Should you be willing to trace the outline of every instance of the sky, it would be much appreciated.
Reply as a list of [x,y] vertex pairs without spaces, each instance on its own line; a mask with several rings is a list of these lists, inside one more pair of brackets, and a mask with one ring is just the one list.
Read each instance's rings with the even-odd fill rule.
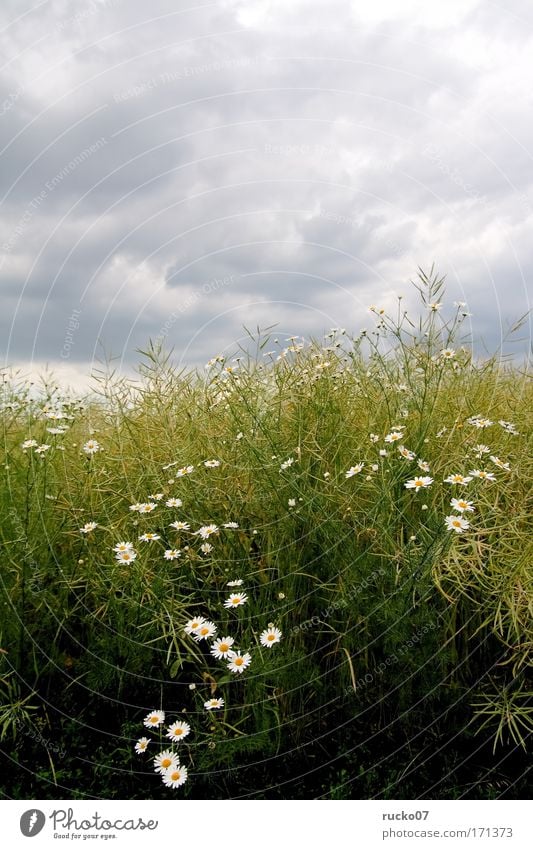
[[436,267],[448,282],[444,312],[457,300],[468,302],[468,332],[476,357],[502,349],[522,358],[531,345],[527,324],[513,341],[504,341],[510,326],[529,309],[533,263],[533,8],[528,0],[423,0],[221,0],[203,3],[192,0],[3,0],[0,9],[0,275],[2,364],[34,376],[47,367],[72,386],[84,386],[92,369],[108,360],[122,373],[131,374],[149,339],[162,341],[180,365],[199,366],[218,353],[233,356],[249,330],[272,328],[277,337],[319,337],[333,326],[355,333],[371,325],[370,304],[394,309],[399,294],[416,311],[413,285],[418,268]]

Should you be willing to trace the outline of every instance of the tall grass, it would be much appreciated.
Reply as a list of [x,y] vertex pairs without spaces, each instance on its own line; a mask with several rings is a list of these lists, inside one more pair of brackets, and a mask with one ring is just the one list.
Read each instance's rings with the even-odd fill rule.
[[[183,794],[290,796],[486,796],[516,793],[533,725],[531,679],[533,575],[531,570],[529,413],[532,393],[524,370],[494,358],[476,363],[461,342],[465,305],[446,306],[442,279],[421,273],[417,282],[422,308],[416,321],[399,308],[393,317],[374,307],[375,327],[354,337],[338,328],[321,344],[259,337],[236,359],[214,358],[203,373],[176,370],[170,355],[151,344],[143,354],[137,382],[100,372],[94,393],[81,400],[65,396],[50,382],[38,394],[22,380],[4,378],[2,511],[1,735],[12,761],[20,763],[14,792],[42,797],[62,794],[141,797]],[[132,753],[146,712],[164,709],[167,722],[186,718],[193,732],[177,747],[191,779],[180,790],[168,790],[153,773],[150,756],[169,743],[158,725],[145,757]],[[212,621],[253,659],[248,669],[235,675],[183,626],[198,614]],[[130,563],[117,561],[113,547],[131,540],[138,557]],[[270,624],[282,630],[282,641],[266,649],[258,638]],[[248,602],[230,611],[222,605],[230,592],[246,591]],[[462,533],[447,528],[449,516],[468,520]],[[219,529],[204,541],[195,531],[211,523]],[[204,701],[221,697],[225,707],[206,712]],[[461,513],[450,499],[471,501],[474,510]],[[429,486],[405,487],[418,476],[433,479]],[[451,474],[472,478],[464,485],[444,482]],[[156,505],[148,514],[130,508],[139,502]],[[164,550],[180,550],[178,559],[165,559]],[[146,531],[160,537],[152,542],[138,540]],[[83,449],[89,439],[97,442],[95,454]],[[190,527],[180,531],[170,526],[177,519]],[[468,473],[473,470],[488,471],[489,480]],[[96,522],[95,530],[80,532],[86,522]],[[183,506],[165,506],[170,498],[180,499]]]

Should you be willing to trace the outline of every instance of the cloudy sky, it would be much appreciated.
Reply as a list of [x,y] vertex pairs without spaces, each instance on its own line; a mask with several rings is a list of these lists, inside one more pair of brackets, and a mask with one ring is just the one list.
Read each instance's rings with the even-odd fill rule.
[[[4,363],[37,372],[48,362],[61,377],[79,385],[103,352],[128,372],[150,337],[164,339],[180,362],[199,365],[218,352],[234,353],[244,329],[276,325],[276,335],[318,335],[339,324],[355,332],[370,324],[369,304],[392,305],[398,293],[409,299],[416,268],[435,265],[448,278],[448,301],[468,301],[470,328],[478,354],[497,349],[510,325],[529,309],[533,263],[533,8],[528,0],[371,0],[150,0],[3,0],[0,9],[0,179],[1,183],[0,324]],[[505,350],[528,351],[528,327],[517,342]]]

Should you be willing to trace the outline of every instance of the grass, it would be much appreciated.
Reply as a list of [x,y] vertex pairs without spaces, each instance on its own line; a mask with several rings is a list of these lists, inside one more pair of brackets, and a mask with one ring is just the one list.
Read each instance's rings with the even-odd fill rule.
[[[417,285],[422,305],[416,321],[399,309],[393,317],[374,307],[375,328],[354,338],[339,328],[323,344],[258,336],[235,362],[216,356],[204,373],[177,371],[169,355],[152,343],[142,354],[138,381],[125,380],[108,370],[97,375],[95,392],[79,400],[47,381],[39,391],[15,375],[5,375],[2,414],[4,456],[0,511],[2,602],[0,672],[0,738],[10,767],[9,794],[22,798],[166,798],[170,796],[289,798],[492,798],[527,794],[533,699],[531,680],[533,578],[531,568],[529,413],[533,394],[524,369],[495,358],[476,363],[461,340],[465,306],[444,306],[444,283],[436,275],[420,273]],[[242,674],[233,672],[183,629],[197,615],[210,620],[253,660]],[[185,785],[170,790],[153,771],[152,756],[173,745],[190,774]],[[164,733],[176,719],[186,720],[193,731],[176,746]],[[120,563],[113,548],[121,541],[131,542],[138,556]],[[259,635],[272,624],[283,632],[280,642],[265,648]],[[166,712],[165,725],[146,729],[142,719],[155,708]],[[247,593],[247,603],[227,611],[223,601],[239,590]],[[151,739],[146,755],[135,755],[134,743],[145,734]],[[446,527],[450,516],[469,522],[461,533]],[[208,698],[223,698],[224,708],[205,711]],[[196,531],[212,523],[218,530],[204,540]],[[444,481],[456,473],[472,479],[463,485]],[[140,503],[156,505],[149,513],[130,509]],[[463,513],[452,498],[473,503]],[[187,522],[189,530],[170,527],[173,521]],[[407,489],[418,476],[432,480]],[[170,561],[163,552],[175,549],[181,554]],[[138,540],[146,532],[160,539]],[[174,497],[182,506],[165,506]]]

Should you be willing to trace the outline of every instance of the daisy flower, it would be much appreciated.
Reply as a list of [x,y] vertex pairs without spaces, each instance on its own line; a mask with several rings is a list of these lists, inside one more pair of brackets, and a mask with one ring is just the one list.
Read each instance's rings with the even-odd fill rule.
[[456,510],[462,513],[465,512],[474,512],[475,508],[472,502],[462,499],[452,498],[450,502],[451,506]]
[[164,558],[167,560],[174,560],[180,557],[181,555],[181,551],[177,549],[169,549],[164,551]]
[[141,513],[150,513],[157,508],[157,504],[152,502],[147,502],[149,503],[142,503],[139,505],[138,512]]
[[200,547],[200,549],[201,553],[206,555],[213,551],[213,547],[210,543],[204,542]]
[[67,429],[63,427],[55,427],[53,428],[46,428],[47,432],[48,432],[53,435],[61,435],[65,433]]
[[240,651],[238,652],[232,652],[229,654],[230,660],[228,664],[228,668],[231,672],[238,673],[242,673],[250,664],[252,659],[250,654],[246,652],[243,656]]
[[154,501],[152,500],[159,501],[164,497],[164,494],[159,492],[148,496],[149,501]]
[[450,474],[446,479],[445,477],[444,482],[455,484],[465,485],[472,480],[472,476],[464,476],[458,473]]
[[488,445],[482,444],[477,444],[472,447],[471,451],[480,458],[484,454],[490,454],[490,449]]
[[288,506],[291,507],[295,507],[296,505],[296,499],[290,498],[292,499],[288,499]]
[[397,430],[393,430],[393,431],[386,435],[384,439],[384,441],[388,443],[392,443],[401,440],[403,437],[403,433],[402,433]]
[[35,454],[43,454],[48,450],[52,447],[51,446],[47,444],[41,444],[43,445],[39,445],[35,450]]
[[449,360],[454,358],[456,353],[454,349],[449,348],[445,348],[447,349],[443,349],[440,353],[440,356],[444,359]]
[[142,505],[142,504],[138,502],[134,504],[129,506],[129,510],[133,512],[139,512]]
[[294,464],[294,458],[290,457],[280,465],[280,472],[285,470]]
[[415,459],[415,453],[411,451],[401,444],[399,447],[398,445],[398,451],[402,457],[408,460],[412,460]]
[[513,435],[519,435],[518,431],[516,430],[516,426],[510,422],[505,421],[503,420],[499,420],[499,424],[504,430]]
[[215,459],[211,460],[208,460],[204,461],[204,466],[207,468],[215,468],[220,466],[220,461]]
[[364,463],[359,463],[354,466],[350,467],[350,469],[345,472],[345,478],[350,478],[357,474],[361,472],[364,466]]
[[200,616],[190,620],[185,624],[184,629],[185,633],[190,634],[188,635],[194,634],[201,625],[206,622],[205,618]]
[[134,749],[136,753],[139,754],[143,753],[147,748],[150,742],[149,738],[143,737],[136,742]]
[[219,532],[219,527],[215,524],[210,524],[205,526],[200,527],[195,533],[203,539],[208,539],[211,535]]
[[84,534],[87,534],[94,530],[97,526],[97,522],[91,521],[85,524],[81,529],[80,527],[80,532]]
[[127,562],[132,562],[136,559],[137,555],[136,551],[133,549],[129,549],[124,551],[120,551],[115,554],[115,559],[120,562],[129,563]]
[[427,307],[430,311],[434,312],[438,312],[441,308],[442,306],[442,302],[431,302],[433,303],[428,303]]
[[170,526],[176,530],[180,531],[184,530],[185,531],[190,530],[190,526],[189,523],[182,521],[176,521],[170,524]]
[[144,719],[143,723],[146,727],[150,727],[154,728],[159,726],[163,724],[165,720],[165,713],[160,710],[156,710],[149,713]]
[[241,592],[239,593],[231,593],[228,599],[225,600],[224,605],[225,608],[230,609],[234,608],[244,605],[248,599],[248,597],[245,593]]
[[226,586],[230,587],[234,587],[241,586],[243,583],[243,579],[237,579],[227,582]]
[[167,507],[181,507],[183,503],[181,499],[177,498],[169,498],[165,503]]
[[190,465],[179,469],[176,473],[176,477],[180,478],[190,474],[194,471],[194,465]]
[[126,551],[133,551],[134,549],[132,542],[119,542],[114,546],[113,551],[118,553]]
[[232,521],[223,524],[223,527],[229,529],[237,529],[239,526],[237,522]]
[[430,471],[430,467],[428,462],[420,459],[417,462],[418,467],[423,471],[428,472]]
[[280,642],[282,635],[282,633],[277,627],[271,626],[264,630],[260,635],[260,643],[265,647],[269,648],[276,643]]
[[510,471],[510,467],[508,462],[504,462],[499,458],[497,456],[491,455],[490,460],[498,467],[506,471]]
[[33,439],[29,439],[25,441],[24,441],[21,446],[23,450],[25,450],[29,448],[37,447],[38,443],[37,440]]
[[470,527],[470,522],[460,516],[453,515],[445,517],[445,523],[448,530],[454,531],[457,533],[461,533],[466,530]]
[[433,482],[433,478],[426,476],[416,477],[414,479],[408,480],[405,484],[405,488],[410,489],[414,489],[416,492],[420,489],[429,487]]
[[224,698],[212,698],[203,703],[206,710],[212,710],[221,709],[224,705]]
[[166,735],[168,738],[179,742],[183,739],[189,734],[191,729],[189,723],[182,721],[176,721],[169,726]]
[[139,540],[142,541],[152,541],[159,540],[160,536],[158,534],[149,532],[147,533],[143,533],[143,534],[139,536]]
[[171,788],[176,788],[181,786],[187,781],[188,775],[187,768],[181,765],[176,767],[172,767],[165,771],[162,776],[164,785]]
[[474,469],[469,472],[470,475],[477,478],[485,480],[494,481],[496,480],[494,473],[485,471],[484,470]]
[[96,440],[90,439],[83,446],[83,450],[86,454],[91,455],[96,453],[101,450],[101,446]]
[[167,770],[171,768],[175,769],[175,768],[179,767],[179,759],[177,754],[168,749],[156,755],[153,760],[155,772],[162,774]]
[[210,653],[217,659],[223,659],[227,657],[234,643],[234,638],[228,636],[228,637],[219,638],[214,641],[211,648]]
[[203,621],[192,633],[193,637],[196,641],[200,641],[204,639],[208,639],[215,635],[217,630],[217,626],[213,622],[209,621]]

